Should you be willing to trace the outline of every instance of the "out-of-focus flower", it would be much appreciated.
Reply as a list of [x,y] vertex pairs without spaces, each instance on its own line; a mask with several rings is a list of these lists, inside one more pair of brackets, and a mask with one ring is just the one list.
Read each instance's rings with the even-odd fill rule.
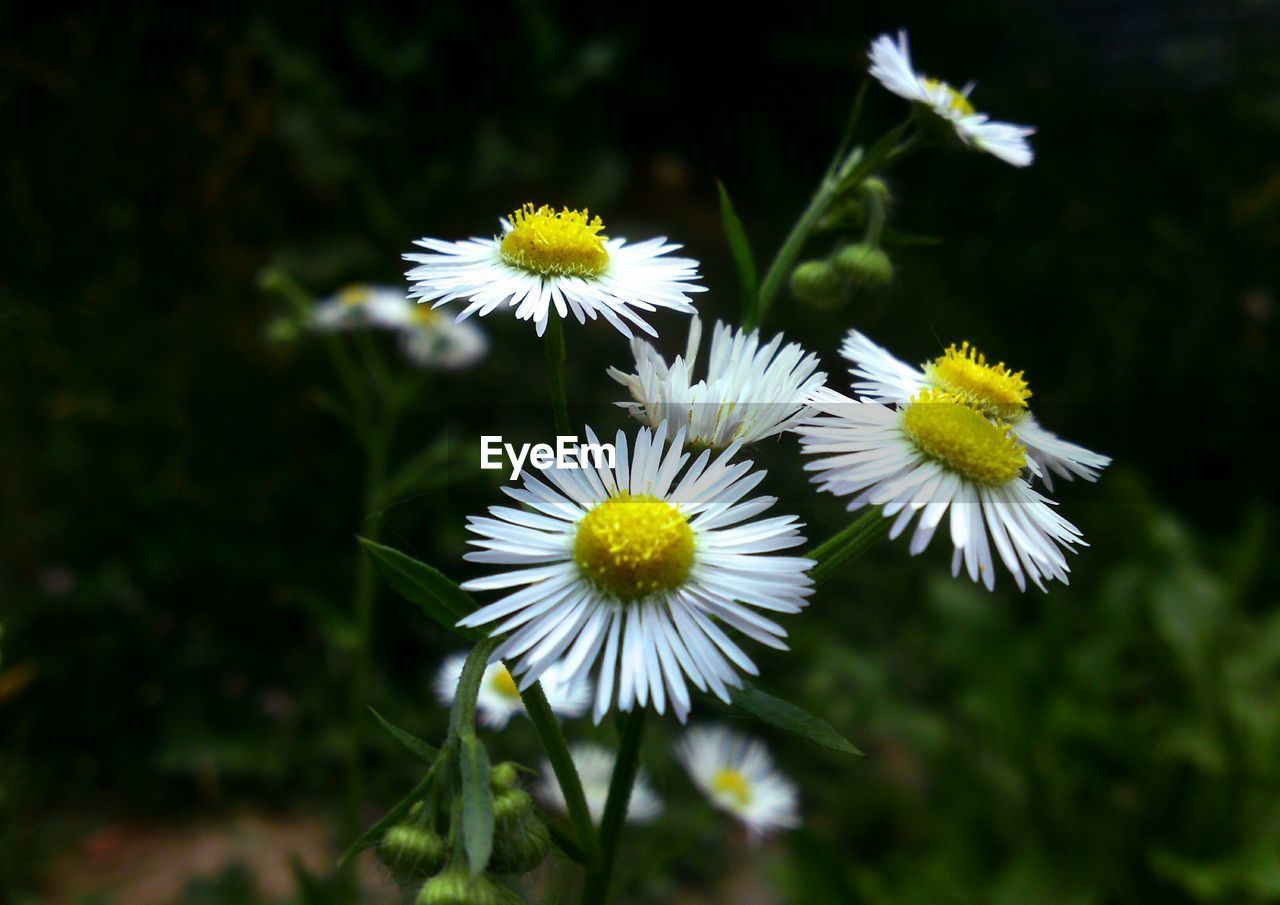
[[610,367],[609,376],[630,390],[633,402],[622,403],[637,419],[655,429],[666,420],[670,434],[683,428],[689,445],[720,449],[737,440],[747,444],[790,430],[807,412],[803,401],[826,381],[826,374],[817,370],[818,358],[794,343],[782,347],[781,333],[762,346],[758,331],[734,330],[717,322],[712,340],[706,378],[695,382],[693,372],[701,335],[701,320],[693,317],[686,352],[669,365],[650,343],[638,338],[632,340],[635,374]]
[[715,806],[742,820],[756,841],[774,830],[799,826],[797,789],[792,782],[778,771],[764,744],[721,727],[696,727],[689,730],[677,745],[677,755],[694,782]]
[[[516,683],[503,663],[494,661],[486,667],[477,696],[477,717],[483,725],[499,730],[505,727],[513,715],[525,713],[525,709]],[[591,699],[590,688],[585,681],[572,685],[559,681],[557,669],[550,669],[541,677],[544,693],[553,711],[564,717],[578,717],[583,715],[589,707]],[[446,658],[437,673],[435,687],[439,700],[447,706],[452,706],[467,655],[459,652]]]
[[[615,761],[614,752],[602,746],[593,744],[577,744],[570,747],[570,755],[581,782],[589,813],[598,825],[601,820],[607,801],[609,787]],[[662,809],[661,802],[653,791],[642,767],[635,778],[627,812],[627,822],[643,823],[653,819]],[[542,779],[537,788],[539,795],[549,804],[563,811],[567,810],[563,795],[550,764],[545,761],[542,768]]]
[[638,313],[665,308],[691,314],[695,311],[688,294],[706,290],[696,284],[698,263],[694,259],[667,256],[681,247],[661,237],[629,245],[625,239],[605,237],[603,221],[585,211],[526,204],[501,222],[502,235],[452,242],[424,237],[414,243],[430,252],[405,254],[405,260],[418,264],[406,273],[411,285],[410,295],[439,306],[458,298],[469,302],[458,317],[459,321],[477,312],[482,317],[501,307],[514,308],[517,319],[534,321],[538,336],[544,333],[552,313],[563,319],[572,314],[580,324],[599,315],[629,338],[632,334],[628,321],[650,335],[657,333]]
[[352,285],[317,303],[312,309],[310,327],[320,330],[382,329],[397,333],[403,355],[417,367],[435,370],[459,370],[474,364],[487,353],[488,343],[483,333],[475,324],[459,323],[442,312],[415,302],[399,289],[381,286]]
[[895,94],[924,106],[951,126],[962,143],[1019,167],[1029,166],[1033,159],[1033,152],[1027,140],[1035,128],[991,120],[987,115],[976,111],[969,99],[973,84],[958,90],[947,83],[918,73],[912,66],[906,31],[901,30],[896,44],[889,35],[880,35],[871,45],[869,74]]

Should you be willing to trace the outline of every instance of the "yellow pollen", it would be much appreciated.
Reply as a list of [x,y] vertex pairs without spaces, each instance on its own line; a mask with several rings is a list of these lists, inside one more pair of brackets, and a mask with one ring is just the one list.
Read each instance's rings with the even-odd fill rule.
[[339,291],[338,296],[339,302],[345,306],[354,307],[366,303],[372,296],[372,291],[369,286],[357,284],[345,287]]
[[742,772],[729,768],[718,770],[711,782],[712,789],[716,792],[723,793],[734,801],[740,807],[744,808],[750,804],[752,795],[749,782]]
[[954,112],[965,117],[974,115],[976,111],[966,96],[944,81],[931,78],[924,78],[924,85],[932,92],[942,88],[948,107]]
[[675,506],[649,495],[619,494],[595,506],[579,523],[574,544],[574,558],[584,575],[601,589],[623,601],[634,601],[653,593],[678,588],[684,581],[693,563],[694,537],[688,522]]
[[517,683],[504,665],[499,664],[490,682],[491,689],[500,695],[510,698],[519,699],[520,695]]
[[932,389],[925,389],[913,399],[902,414],[902,425],[906,434],[921,452],[972,482],[989,485],[1003,484],[1017,476],[1026,465],[1025,448],[1009,436],[1009,426],[1002,422],[993,423],[980,411],[966,404],[962,398]]
[[965,341],[958,349],[953,343],[938,359],[924,365],[925,372],[935,386],[977,408],[990,418],[1015,422],[1025,414],[1028,399],[1032,395],[1022,371],[1011,372],[1004,363],[990,364],[982,353]]
[[604,226],[599,216],[591,217],[587,209],[573,210],[566,207],[558,212],[546,204],[536,208],[529,202],[511,214],[510,221],[513,227],[501,240],[501,256],[512,266],[544,276],[565,276],[596,277],[606,269],[609,259],[602,231]]

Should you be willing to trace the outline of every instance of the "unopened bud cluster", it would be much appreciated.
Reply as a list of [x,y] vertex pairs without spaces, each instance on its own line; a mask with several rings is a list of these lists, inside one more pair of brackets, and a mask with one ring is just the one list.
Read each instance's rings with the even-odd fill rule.
[[418,803],[410,811],[405,821],[386,830],[378,847],[378,856],[401,884],[424,882],[415,900],[416,905],[520,905],[524,900],[501,879],[530,872],[541,864],[550,849],[549,830],[535,813],[530,795],[518,785],[518,767],[511,763],[500,763],[490,770],[494,823],[493,849],[486,874],[475,876],[455,859],[448,838],[448,817]]

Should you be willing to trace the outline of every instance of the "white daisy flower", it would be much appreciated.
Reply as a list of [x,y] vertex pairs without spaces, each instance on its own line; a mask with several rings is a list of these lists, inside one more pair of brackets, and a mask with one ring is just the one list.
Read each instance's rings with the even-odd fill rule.
[[[594,744],[576,744],[570,747],[570,755],[581,782],[589,813],[598,826],[604,813],[616,755],[608,748]],[[646,823],[662,812],[662,804],[652,789],[644,769],[640,768],[637,773],[629,801],[626,822]],[[544,761],[542,768],[542,779],[535,790],[543,800],[562,811],[568,812],[563,794],[550,763]]]
[[331,296],[316,303],[311,310],[311,325],[318,330],[346,330],[358,328],[380,328],[397,330],[407,326],[413,305],[404,292],[397,288],[360,284],[353,284],[343,288]]
[[479,361],[487,353],[488,344],[483,332],[473,324],[456,322],[441,312],[416,304],[398,288],[358,284],[346,287],[332,296],[317,303],[311,310],[311,327],[324,331],[370,328],[393,331],[398,335],[401,351],[414,366],[435,370],[461,370]]
[[654,329],[637,313],[666,308],[685,313],[695,312],[688,294],[706,290],[697,284],[697,261],[667,255],[680,247],[661,237],[634,244],[602,235],[603,221],[582,211],[526,204],[501,223],[502,235],[455,242],[426,238],[414,242],[432,253],[403,255],[405,260],[419,264],[405,274],[412,283],[410,294],[438,306],[456,299],[469,300],[458,319],[477,313],[483,317],[501,306],[514,308],[517,319],[535,321],[537,335],[542,336],[553,310],[562,319],[572,313],[580,324],[599,315],[628,337],[633,336],[628,322],[656,337]]
[[[785,629],[757,611],[797,613],[812,592],[811,559],[765,555],[804,544],[795,516],[755,519],[777,501],[772,497],[745,498],[765,476],[748,461],[730,464],[740,445],[735,442],[713,461],[706,449],[690,464],[682,429],[665,452],[666,422],[654,432],[642,427],[631,445],[621,430],[615,438],[615,466],[545,469],[540,480],[526,472],[522,488],[506,487],[504,492],[529,509],[494,506],[489,517],[469,518],[468,529],[480,537],[467,560],[514,568],[463,584],[468,591],[516,590],[461,620],[459,626],[493,625],[492,634],[512,633],[495,653],[502,659],[517,658],[513,670],[523,688],[558,663],[566,681],[579,681],[598,667],[593,717],[598,724],[615,699],[621,711],[651,705],[662,714],[668,703],[683,722],[691,706],[685,679],[728,702],[730,688],[740,686],[739,670],[756,675],[756,666],[720,624],[770,647],[785,650]],[[586,429],[589,444],[599,446],[593,431]]]
[[796,785],[777,770],[764,744],[721,727],[697,727],[689,730],[677,746],[677,756],[694,782],[716,807],[727,812],[743,822],[756,842],[774,830],[799,826],[798,795]]
[[1004,423],[995,423],[957,396],[926,387],[908,404],[896,407],[851,399],[826,388],[815,395],[814,403],[821,415],[797,427],[803,453],[821,457],[805,465],[821,488],[838,496],[854,496],[847,508],[852,511],[867,505],[881,506],[884,517],[894,518],[889,537],[898,537],[919,514],[910,545],[912,556],[924,551],[944,516],[950,513],[953,576],[963,564],[972,580],[994,587],[995,572],[991,546],[1024,591],[1027,577],[1044,591],[1044,578],[1067,582],[1068,568],[1064,552],[1084,543],[1077,528],[1053,511],[1054,503],[1035,491],[1021,475],[1024,469],[1037,470]]
[[1041,426],[1029,410],[1027,403],[1032,394],[1021,372],[1013,372],[1002,362],[990,364],[982,353],[965,341],[958,347],[953,344],[934,360],[916,368],[904,363],[855,329],[847,335],[840,353],[855,366],[850,371],[856,379],[852,388],[862,397],[882,403],[906,403],[926,388],[933,388],[959,397],[992,419],[1008,424],[1016,440],[1025,447],[1028,460],[1034,464],[1041,480],[1052,491],[1051,471],[1068,480],[1078,476],[1088,481],[1096,481],[1102,468],[1110,464],[1111,458],[1064,440]]
[[748,444],[790,430],[808,412],[803,401],[826,381],[826,374],[817,370],[818,358],[794,343],[782,347],[781,333],[762,346],[758,331],[735,330],[717,322],[712,340],[706,379],[694,381],[693,372],[701,335],[701,320],[693,317],[686,352],[669,365],[649,342],[634,337],[631,342],[637,370],[630,374],[611,367],[607,374],[629,390],[634,401],[619,404],[653,429],[666,420],[672,430],[685,428],[687,443],[719,450],[735,440]]
[[1025,167],[1033,161],[1033,152],[1026,139],[1035,132],[1035,128],[990,120],[987,115],[977,112],[968,98],[973,88],[972,82],[959,91],[943,81],[925,76],[915,71],[911,62],[906,31],[900,30],[896,45],[888,34],[882,35],[873,42],[869,51],[871,65],[868,72],[890,91],[910,101],[922,104],[951,125],[960,141],[966,145],[988,153],[1014,166]]
[[[496,730],[503,729],[513,715],[526,713],[519,690],[508,669],[501,662],[495,661],[486,666],[477,697],[477,717],[483,725]],[[582,716],[591,704],[591,691],[586,682],[572,684],[559,681],[557,671],[553,668],[544,673],[541,680],[548,703],[553,711],[560,716],[570,718]],[[465,652],[445,658],[436,676],[435,688],[438,699],[446,706],[452,706],[467,656]]]

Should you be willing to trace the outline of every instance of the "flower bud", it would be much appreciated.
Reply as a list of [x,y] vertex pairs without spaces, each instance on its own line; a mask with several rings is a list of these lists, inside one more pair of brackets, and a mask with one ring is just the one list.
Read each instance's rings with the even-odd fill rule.
[[530,812],[532,805],[532,797],[522,789],[512,788],[501,792],[493,797],[493,812],[496,825],[501,828],[513,826],[518,820]]
[[378,858],[402,881],[425,878],[437,873],[443,866],[446,844],[440,835],[420,826],[403,824],[389,828],[383,836],[378,848]]
[[840,276],[830,264],[822,260],[810,260],[800,263],[793,271],[790,278],[790,285],[792,292],[801,302],[818,307],[830,307],[839,302],[842,288]]
[[859,243],[844,247],[836,255],[834,261],[836,270],[856,284],[871,287],[881,287],[889,283],[893,275],[893,265],[887,254],[880,248],[864,243]]
[[888,186],[883,179],[878,176],[869,176],[864,179],[861,184],[862,192],[866,195],[877,195],[882,201],[886,201],[890,199],[890,192]]
[[457,867],[435,876],[425,883],[415,900],[415,905],[522,905],[523,900],[517,893],[498,884],[485,875],[472,878],[465,868]]
[[550,834],[545,824],[535,816],[531,814],[508,830],[500,830],[495,833],[494,846],[490,862],[490,869],[499,874],[524,874],[536,868],[545,860],[550,848]]
[[516,788],[518,780],[518,766],[511,762],[503,762],[492,767],[489,775],[491,788],[496,792]]

